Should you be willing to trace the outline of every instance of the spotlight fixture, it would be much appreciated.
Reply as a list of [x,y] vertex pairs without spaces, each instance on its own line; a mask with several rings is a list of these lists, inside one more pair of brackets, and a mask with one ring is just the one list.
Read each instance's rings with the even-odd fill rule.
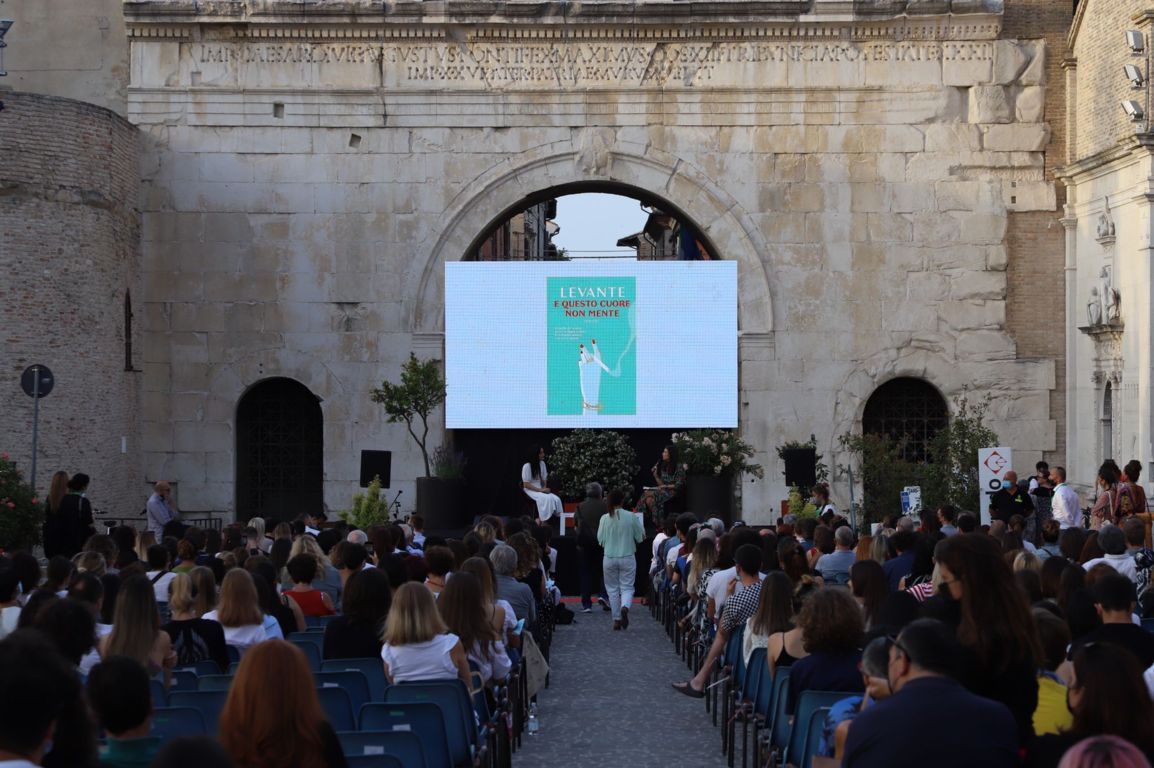
[[1122,108],[1130,119],[1135,122],[1142,121],[1145,116],[1143,108],[1137,101],[1131,100],[1123,100],[1121,103]]
[[1145,41],[1142,32],[1135,30],[1127,30],[1125,33],[1126,42],[1132,54],[1141,54],[1145,52]]
[[1137,66],[1130,64],[1126,64],[1124,67],[1125,76],[1129,79],[1133,87],[1136,89],[1142,88],[1145,83],[1145,79],[1141,71]]

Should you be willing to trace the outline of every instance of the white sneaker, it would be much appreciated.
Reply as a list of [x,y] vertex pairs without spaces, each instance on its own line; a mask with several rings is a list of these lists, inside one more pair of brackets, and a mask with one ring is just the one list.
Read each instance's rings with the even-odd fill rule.
[[581,609],[581,613],[585,614],[589,614],[593,612],[591,607],[584,607]]

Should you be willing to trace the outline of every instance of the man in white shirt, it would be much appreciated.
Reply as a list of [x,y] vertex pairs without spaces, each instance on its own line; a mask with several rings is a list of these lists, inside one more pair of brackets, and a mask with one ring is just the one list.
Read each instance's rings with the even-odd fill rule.
[[1079,497],[1076,491],[1066,483],[1066,471],[1064,467],[1056,466],[1050,469],[1050,479],[1055,485],[1052,500],[1052,517],[1057,521],[1062,529],[1082,526],[1082,511]]
[[1087,572],[1097,565],[1104,563],[1110,566],[1136,584],[1138,579],[1137,568],[1134,558],[1127,551],[1127,544],[1125,535],[1122,529],[1116,526],[1108,524],[1103,526],[1099,532],[1097,542],[1105,554],[1104,557],[1093,559],[1085,563],[1083,567]]
[[144,576],[153,584],[155,598],[158,602],[167,603],[169,599],[169,585],[176,575],[168,570],[169,560],[168,550],[162,545],[157,544],[149,547],[146,554],[148,569]]

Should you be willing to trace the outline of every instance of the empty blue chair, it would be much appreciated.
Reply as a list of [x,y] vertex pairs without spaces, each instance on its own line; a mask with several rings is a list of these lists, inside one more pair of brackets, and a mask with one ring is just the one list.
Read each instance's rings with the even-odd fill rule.
[[190,707],[198,710],[202,715],[207,729],[210,735],[215,734],[228,692],[223,690],[201,690],[196,691],[181,691],[171,692],[169,696],[169,707]]
[[227,655],[230,663],[239,662],[241,658],[239,650],[234,645],[227,645],[226,648]]
[[170,692],[181,691],[193,691],[197,690],[198,682],[198,676],[194,671],[183,669],[172,670],[171,677],[171,681]]
[[308,637],[303,637],[298,634],[294,634],[288,640],[304,652],[309,663],[311,669],[315,672],[320,670],[322,657],[322,651],[321,644]]
[[154,678],[150,680],[150,690],[153,707],[163,707],[167,706],[168,693],[165,688],[162,680]]
[[310,629],[319,629],[324,630],[330,622],[336,616],[306,616],[306,626]]
[[350,768],[408,768],[408,764],[397,757],[392,755],[362,755],[358,756],[346,756],[346,762]]
[[370,701],[369,685],[364,673],[357,670],[343,670],[339,671],[322,671],[313,673],[316,684],[319,688],[335,687],[343,689],[348,695],[351,702],[353,712],[359,712],[361,707]]
[[334,659],[322,661],[321,672],[340,671],[358,671],[365,675],[369,687],[369,700],[375,702],[384,701],[384,693],[388,685],[384,672],[381,657],[369,658]]
[[334,730],[339,731],[351,731],[356,729],[357,725],[352,703],[348,692],[341,688],[333,686],[334,687],[319,687],[317,691],[321,706]]
[[419,737],[426,768],[454,768],[448,748],[444,716],[440,708],[434,703],[399,703],[371,703],[364,706],[360,714],[361,731],[400,731],[412,733]]
[[[846,692],[814,691],[808,690],[801,693],[795,708],[795,713],[784,762],[788,764],[801,765],[802,754],[805,748],[805,741],[810,728],[810,721],[815,711],[823,707],[829,708],[834,704],[846,698],[862,695],[860,693]],[[821,730],[819,723],[818,731],[819,739]]]
[[150,735],[166,741],[173,738],[188,736],[203,736],[208,735],[204,718],[199,710],[189,707],[159,707],[154,709]]
[[233,679],[232,675],[213,674],[198,677],[197,686],[197,691],[229,691]]
[[788,682],[790,669],[786,667],[777,670],[774,679],[769,730],[771,746],[783,751],[787,747],[790,736],[790,727],[789,716],[786,711],[788,694]]
[[338,732],[337,735],[345,755],[351,767],[357,765],[353,760],[380,758],[386,756],[397,759],[404,768],[427,768],[421,740],[418,735],[407,731],[361,731],[353,732]]
[[444,716],[445,730],[450,756],[454,766],[470,762],[474,754],[477,738],[476,720],[472,700],[464,683],[459,680],[436,681],[405,683],[391,686],[386,690],[385,701],[390,704],[395,702],[430,703],[438,706]]

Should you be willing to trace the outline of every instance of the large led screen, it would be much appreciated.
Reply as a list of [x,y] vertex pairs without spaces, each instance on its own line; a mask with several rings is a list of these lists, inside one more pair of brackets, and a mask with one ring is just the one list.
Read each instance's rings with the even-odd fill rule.
[[549,262],[454,262],[446,265],[445,284],[446,379],[447,383],[446,424],[447,428],[600,428],[737,427],[737,324],[736,263],[729,261],[690,261],[576,260]]

